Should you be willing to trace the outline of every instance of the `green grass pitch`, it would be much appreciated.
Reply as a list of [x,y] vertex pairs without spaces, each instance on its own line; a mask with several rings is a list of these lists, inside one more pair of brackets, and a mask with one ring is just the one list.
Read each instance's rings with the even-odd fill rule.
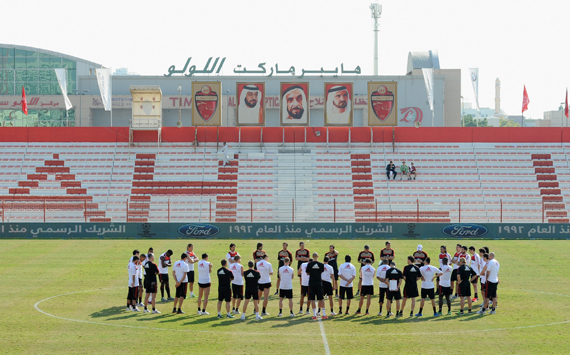
[[[270,314],[262,321],[255,321],[252,316],[253,304],[249,306],[247,320],[216,318],[217,279],[214,273],[208,316],[196,316],[196,299],[186,299],[183,308],[185,315],[171,315],[171,302],[157,304],[160,315],[125,312],[127,277],[126,267],[132,250],[136,248],[144,252],[152,245],[157,255],[171,248],[176,260],[190,240],[85,240],[8,240],[2,242],[1,294],[0,353],[19,354],[169,354],[183,353],[216,354],[325,354],[327,345],[330,354],[371,354],[385,351],[394,354],[431,354],[447,352],[530,354],[561,354],[570,352],[570,264],[567,241],[502,241],[490,240],[462,241],[469,246],[489,246],[501,264],[498,311],[496,315],[455,316],[459,301],[452,301],[453,316],[432,317],[431,307],[427,306],[422,319],[409,319],[409,303],[401,319],[378,317],[378,297],[373,298],[370,316],[337,316],[322,322],[314,322],[307,316],[277,318],[278,298],[274,296],[276,275],[272,277],[273,285],[268,310]],[[216,270],[227,251],[230,240],[194,240],[196,255],[208,252]],[[383,247],[383,240],[334,240],[341,260],[349,253],[354,261],[364,244],[369,244],[376,256]],[[419,241],[392,240],[398,267],[403,269],[407,255],[414,251]],[[454,251],[455,241],[422,240],[423,249],[435,260],[442,242]],[[257,240],[236,240],[237,248],[245,261],[250,260]],[[323,256],[331,242],[326,240],[306,240],[306,248]],[[283,240],[262,241],[276,271],[276,256]],[[299,286],[295,279],[294,310],[298,310]],[[297,249],[298,240],[288,240],[292,253]],[[358,306],[353,299],[351,314]]]

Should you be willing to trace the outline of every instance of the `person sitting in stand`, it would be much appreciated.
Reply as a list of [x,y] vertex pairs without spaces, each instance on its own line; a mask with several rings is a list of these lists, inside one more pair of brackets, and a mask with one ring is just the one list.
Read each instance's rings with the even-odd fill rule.
[[409,173],[409,179],[412,179],[412,175],[413,176],[413,180],[416,180],[416,166],[415,168],[414,163],[411,163],[411,165]]
[[394,165],[392,161],[390,161],[388,165],[386,167],[386,174],[389,181],[392,174],[393,178],[394,181],[397,175],[395,163]]
[[402,180],[405,175],[409,181],[410,180],[409,173],[409,168],[406,164],[404,161],[400,167],[401,179]]

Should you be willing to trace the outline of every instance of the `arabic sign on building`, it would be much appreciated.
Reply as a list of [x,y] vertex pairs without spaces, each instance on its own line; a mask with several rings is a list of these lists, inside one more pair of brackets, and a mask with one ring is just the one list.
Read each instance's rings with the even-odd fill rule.
[[[268,66],[266,61],[258,64],[255,69],[248,69],[239,63],[232,71],[239,75],[243,74],[248,75],[263,75],[269,77],[276,75],[288,75],[295,76],[302,78],[306,75],[332,76],[345,75],[357,75],[361,74],[361,70],[360,66],[356,66],[354,70],[345,69],[343,62],[338,70],[338,66],[333,69],[326,69],[322,67],[318,69],[307,69],[303,68],[297,71],[294,66],[286,67],[281,66],[281,71],[277,63],[273,66]],[[220,74],[227,57],[222,58],[218,57],[212,62],[213,57],[209,57],[202,70],[195,65],[189,65],[193,57],[189,57],[181,69],[176,70],[176,65],[171,65],[168,69],[168,73],[163,75],[169,77],[175,74],[180,74],[189,77],[199,74],[203,75]]]
[[213,239],[280,239],[289,240],[312,239],[376,239],[379,243],[389,239],[491,239],[570,239],[570,224],[503,223],[474,224],[416,223],[257,223],[226,223],[196,222],[194,223],[45,223],[0,223],[0,239],[114,239],[187,238],[190,234],[192,238]]

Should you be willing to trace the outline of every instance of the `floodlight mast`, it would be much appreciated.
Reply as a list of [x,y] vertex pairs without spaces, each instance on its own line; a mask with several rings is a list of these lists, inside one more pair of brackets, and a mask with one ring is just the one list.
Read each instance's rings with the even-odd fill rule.
[[374,20],[374,75],[377,76],[378,74],[378,39],[379,25],[379,21],[382,11],[382,5],[377,3],[372,3],[369,7],[371,11],[371,15]]

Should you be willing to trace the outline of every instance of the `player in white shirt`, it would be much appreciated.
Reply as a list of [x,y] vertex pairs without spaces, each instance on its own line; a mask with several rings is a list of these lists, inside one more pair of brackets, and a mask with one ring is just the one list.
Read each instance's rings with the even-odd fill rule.
[[379,288],[379,311],[378,316],[382,316],[382,308],[388,288],[388,284],[385,282],[386,276],[386,271],[390,269],[389,262],[391,261],[386,259],[381,261],[378,268],[376,272],[376,278],[380,281]]
[[488,309],[489,305],[489,301],[492,300],[493,306],[488,314],[496,314],[497,300],[497,289],[499,281],[499,277],[498,277],[500,266],[499,262],[495,258],[495,252],[489,253],[488,263],[486,267],[486,283],[487,281],[486,289],[487,297],[484,306],[483,313]]
[[[187,274],[189,269],[186,261],[188,257],[186,253],[182,253],[180,260],[174,263],[172,270],[173,279],[175,282],[176,293],[174,301],[172,313],[181,314],[186,313],[181,310],[182,304],[186,296],[186,291],[188,279]],[[177,307],[177,303],[178,305],[178,310]]]
[[137,308],[137,293],[139,285],[138,270],[141,267],[138,265],[139,261],[139,257],[134,254],[127,267],[128,271],[128,285],[129,289],[127,299],[127,311],[132,311],[137,312],[141,311]]
[[348,315],[351,302],[353,298],[353,281],[356,277],[356,270],[353,264],[351,264],[351,256],[346,254],[345,259],[345,263],[341,264],[338,269],[338,274],[340,279],[339,294],[339,315],[343,314],[342,313],[342,303],[345,298],[347,299],[347,304],[346,311],[345,315]]
[[321,278],[323,287],[323,294],[329,298],[330,307],[331,311],[331,316],[337,315],[334,311],[333,290],[336,290],[336,281],[334,278],[334,269],[329,263],[329,257],[325,256],[323,260],[324,264],[324,272],[321,274]]
[[439,269],[435,267],[430,265],[430,259],[429,257],[425,259],[424,266],[420,268],[420,272],[422,276],[421,296],[420,311],[414,316],[419,317],[423,316],[422,312],[424,306],[424,302],[426,298],[430,298],[435,318],[440,315],[436,310],[435,301],[434,280],[437,276],[441,276],[443,273]]
[[439,278],[439,283],[438,287],[439,295],[439,314],[442,314],[443,302],[444,297],[446,298],[448,309],[447,315],[451,315],[451,296],[452,292],[451,287],[451,280],[452,268],[449,264],[449,260],[446,258],[441,259],[441,266],[440,271],[441,269],[442,274]]
[[483,298],[483,302],[480,305],[480,311],[476,312],[479,314],[484,314],[484,306],[487,299],[486,284],[486,273],[488,261],[489,256],[484,248],[479,248],[480,262],[480,267],[479,265],[480,273],[480,278],[481,294]]
[[[366,311],[365,315],[369,315],[369,309],[371,301],[371,297],[374,292],[374,283],[375,269],[371,266],[372,260],[367,258],[365,261],[365,265],[361,268],[360,273],[361,285],[360,300],[358,309],[355,314],[357,315],[361,314],[361,310],[365,297],[367,298],[367,302]],[[390,262],[387,259],[383,261]]]
[[298,314],[303,314],[303,308],[304,298],[307,297],[307,307],[306,314],[310,314],[309,307],[310,303],[308,299],[309,277],[309,276],[306,271],[307,266],[309,262],[312,262],[312,259],[310,259],[306,262],[302,263],[298,271],[298,275],[302,276],[301,277],[301,292],[300,305],[300,309]]
[[[169,249],[168,251],[160,255],[158,262],[159,274],[159,279],[161,283],[161,293],[162,301],[165,302],[168,300],[173,300],[170,293],[169,281],[168,268],[172,265],[171,260],[171,256],[173,255],[173,251]],[[168,299],[164,298],[164,294],[165,288],[167,293]]]
[[235,256],[239,256],[240,255],[236,250],[236,245],[235,243],[231,243],[229,252],[226,254],[226,258],[228,262],[230,265],[235,262]]
[[139,266],[137,272],[137,277],[139,281],[139,286],[137,292],[138,299],[137,306],[140,307],[144,307],[144,305],[142,302],[143,290],[144,292],[143,283],[143,273],[144,265],[142,264],[146,263],[146,254],[140,254],[139,257]]
[[287,257],[283,260],[284,266],[280,267],[278,271],[280,281],[279,298],[279,312],[278,317],[282,317],[283,299],[288,298],[289,299],[290,317],[294,317],[293,308],[293,281],[295,274],[294,269],[289,266],[291,261],[289,257]]
[[270,315],[266,312],[266,308],[268,304],[268,299],[271,286],[271,275],[273,275],[273,271],[271,263],[268,262],[268,256],[266,253],[261,261],[257,262],[256,267],[259,272],[261,277],[258,282],[259,288],[259,300],[261,301],[262,294],[264,296],[262,312],[261,316]]
[[[209,315],[206,309],[211,286],[211,279],[210,275],[212,270],[212,264],[208,260],[208,253],[202,254],[202,259],[198,263],[198,276],[199,294],[197,302],[198,306],[198,315]],[[201,302],[202,300],[202,308],[200,308]]]
[[232,285],[232,314],[240,314],[239,308],[240,304],[244,297],[243,290],[244,286],[243,279],[244,271],[243,267],[240,263],[241,259],[241,256],[237,255],[233,257],[234,261],[229,266],[229,270],[233,273],[234,279],[231,281]]
[[476,272],[478,276],[472,283],[474,291],[474,297],[472,298],[472,302],[474,302],[478,301],[478,291],[477,278],[479,277],[480,273],[480,258],[478,254],[476,253],[475,248],[474,246],[470,246],[469,249],[469,257],[468,266]]
[[188,279],[188,287],[190,291],[190,293],[189,297],[191,298],[195,298],[196,296],[193,292],[194,285],[195,279],[195,275],[194,264],[198,263],[199,261],[198,257],[196,255],[193,251],[193,245],[194,244],[190,243],[187,245],[187,249],[186,253],[188,256],[187,262],[189,266]]

